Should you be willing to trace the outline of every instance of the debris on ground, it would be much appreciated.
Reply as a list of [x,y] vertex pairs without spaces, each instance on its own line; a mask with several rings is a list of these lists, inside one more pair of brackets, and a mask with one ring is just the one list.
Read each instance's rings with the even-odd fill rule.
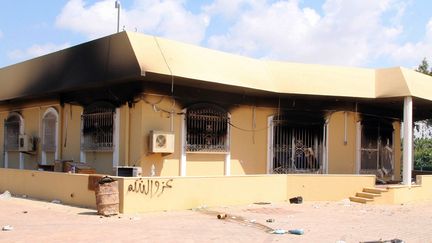
[[13,229],[13,227],[9,225],[6,225],[2,227],[2,231],[12,231]]
[[351,206],[351,201],[348,199],[343,199],[342,201],[341,199],[341,204],[343,204],[345,206]]
[[10,196],[12,196],[10,192],[6,190],[4,193],[0,194],[0,199],[7,199],[12,197]]
[[304,230],[302,229],[295,229],[287,231],[291,234],[299,235],[303,235],[304,234]]
[[267,219],[266,222],[271,223],[275,222],[275,220],[273,219]]
[[275,234],[284,234],[288,233],[288,231],[283,229],[276,229],[272,231],[270,231],[270,233]]
[[272,203],[269,202],[254,202],[254,204],[259,205],[267,205]]
[[227,214],[218,214],[217,217],[219,219],[226,219],[227,218]]
[[27,214],[28,212],[29,211],[24,211],[21,213]]
[[289,201],[291,204],[301,204],[303,202],[303,198],[301,196],[297,196],[297,197],[290,198]]
[[50,202],[56,204],[61,204],[61,201],[56,199],[55,199]]
[[377,241],[373,241],[361,242],[359,243],[404,243],[404,241],[396,238],[397,239],[385,240],[381,240],[381,239]]
[[29,197],[28,196],[24,194],[20,197],[25,198]]

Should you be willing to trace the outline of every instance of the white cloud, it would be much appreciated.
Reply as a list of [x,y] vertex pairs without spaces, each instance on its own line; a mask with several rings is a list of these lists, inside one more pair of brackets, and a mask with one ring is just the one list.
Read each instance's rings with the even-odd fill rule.
[[40,56],[57,51],[63,49],[70,47],[70,43],[56,44],[49,43],[45,44],[41,44],[43,45],[36,44],[24,50],[17,49],[9,52],[8,55],[9,58],[14,61],[21,61],[32,58]]
[[392,11],[399,15],[403,6],[398,8],[393,4],[400,0],[366,1],[327,0],[323,6],[323,11],[321,15],[316,11],[310,8],[301,8],[298,0],[290,0],[271,3],[265,2],[255,6],[243,12],[226,34],[209,37],[209,43],[211,47],[252,56],[261,56],[266,58],[305,62],[351,65],[366,65],[371,59],[379,57],[382,53],[382,49],[386,49],[402,31],[402,27],[395,21],[384,26],[381,20],[382,16]]
[[[134,31],[136,29],[140,32],[168,37],[174,39],[197,44],[201,42],[205,37],[205,31],[208,24],[208,17],[204,14],[193,14],[185,8],[183,1],[157,0],[153,0],[143,1],[135,0],[131,9],[126,9],[122,7],[120,25],[125,26],[126,30]],[[84,0],[69,0],[57,17],[56,24],[60,28],[72,30],[86,35],[90,38],[98,37],[114,33],[117,25],[117,9],[114,8],[114,1],[110,0],[105,0],[99,1],[91,5],[87,5]]]

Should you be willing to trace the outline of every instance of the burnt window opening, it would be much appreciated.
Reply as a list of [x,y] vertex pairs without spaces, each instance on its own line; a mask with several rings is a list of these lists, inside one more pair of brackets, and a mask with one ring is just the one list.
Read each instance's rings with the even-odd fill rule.
[[115,106],[109,103],[105,102],[97,102],[90,105],[85,108],[82,117],[82,141],[81,146],[83,151],[113,151],[113,136],[114,126]]
[[393,143],[394,130],[391,121],[372,119],[365,119],[360,123],[362,124],[361,141],[361,173],[370,174],[376,174],[377,170],[382,170],[384,175],[393,173],[394,162]]
[[5,128],[5,147],[6,151],[18,151],[19,149],[19,139],[21,123],[21,119],[20,119],[19,115],[15,114],[11,115],[6,119],[4,124]]
[[303,173],[318,172],[322,169],[323,151],[323,139],[324,119],[319,117],[314,118],[310,117],[300,117],[290,114],[274,116],[271,126],[272,132],[272,157],[273,169],[272,173],[277,173],[281,174],[290,173]]
[[57,121],[57,115],[50,111],[44,116],[42,120],[43,129],[42,150],[46,152],[55,152],[57,147],[56,143]]
[[229,147],[228,139],[229,137],[229,117],[227,112],[223,109],[215,105],[205,103],[201,103],[192,106],[188,108],[185,116],[186,130],[186,152],[229,152]]

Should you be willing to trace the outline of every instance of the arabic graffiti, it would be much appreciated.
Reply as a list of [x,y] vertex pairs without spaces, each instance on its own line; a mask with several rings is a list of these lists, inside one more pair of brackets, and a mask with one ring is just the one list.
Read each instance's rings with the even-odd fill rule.
[[163,180],[146,179],[148,180],[142,179],[137,179],[134,183],[129,185],[128,188],[128,192],[132,192],[144,194],[146,196],[150,196],[151,199],[154,195],[158,197],[162,195],[166,189],[171,189],[172,187],[171,182],[172,184],[173,179]]

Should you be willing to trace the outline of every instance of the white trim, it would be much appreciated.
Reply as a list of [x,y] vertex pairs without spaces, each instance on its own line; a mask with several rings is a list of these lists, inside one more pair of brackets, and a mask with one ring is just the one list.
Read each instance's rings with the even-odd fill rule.
[[413,104],[412,97],[409,96],[404,98],[404,102],[403,133],[403,185],[411,185],[412,168],[413,158]]
[[[42,135],[42,144],[44,144],[44,141],[43,141],[45,138],[44,134],[45,129],[43,121],[44,117],[50,113],[54,115],[56,117],[55,130],[55,142],[56,148],[54,154],[54,159],[57,160],[59,159],[59,151],[60,147],[59,142],[59,114],[57,110],[53,107],[49,107],[44,113],[42,117],[42,129],[41,127]],[[41,160],[42,160],[41,163],[46,165],[47,161],[46,151],[44,151],[42,147]]]
[[271,174],[271,173],[273,170],[273,165],[272,161],[273,157],[272,151],[273,145],[273,127],[272,123],[274,116],[275,115],[272,115],[267,118],[267,146],[268,144],[267,151],[267,167],[266,165],[267,170],[267,174]]
[[186,116],[185,115],[186,109],[183,109],[181,117],[181,129],[180,140],[181,138],[180,145],[180,176],[186,176],[186,153],[185,149],[186,141],[186,124],[185,120]]
[[328,174],[329,172],[329,162],[328,157],[329,159],[329,152],[328,154],[329,148],[329,144],[328,146],[329,140],[329,122],[330,118],[328,116],[325,121],[325,137],[323,138],[325,142],[325,146],[323,150],[324,156],[323,155],[324,163],[323,161],[324,166],[323,171],[324,174]]
[[362,130],[362,126],[360,121],[359,120],[356,124],[356,174],[360,174],[361,166],[361,144]]
[[120,108],[116,108],[114,116],[114,123],[113,130],[114,128],[113,137],[113,163],[112,161],[113,168],[114,168],[119,165],[120,157],[120,114],[121,110]]

